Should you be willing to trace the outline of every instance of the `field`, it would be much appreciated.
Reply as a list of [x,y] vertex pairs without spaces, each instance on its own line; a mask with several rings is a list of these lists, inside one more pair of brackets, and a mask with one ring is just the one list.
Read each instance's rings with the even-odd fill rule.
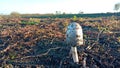
[[[76,17],[72,18],[24,18],[18,18],[4,19],[0,20],[0,67],[9,68],[15,67],[16,68],[64,68],[83,68],[83,60],[85,57],[87,58],[86,63],[86,67],[93,68],[120,68],[120,17],[116,16],[111,16],[107,17],[101,17],[89,18],[91,17],[79,18]],[[72,59],[73,58],[69,55],[70,47],[70,46],[66,44],[65,39],[66,27],[67,29],[68,24],[73,21],[77,22],[81,25],[83,29],[84,39],[84,45],[82,46],[78,46],[79,62],[80,60],[79,64],[75,64]]]

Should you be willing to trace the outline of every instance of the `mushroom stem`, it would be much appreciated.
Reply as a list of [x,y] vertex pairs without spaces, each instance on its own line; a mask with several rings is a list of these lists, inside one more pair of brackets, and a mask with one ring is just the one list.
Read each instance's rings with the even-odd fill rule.
[[77,47],[71,47],[71,51],[73,60],[76,64],[77,63],[79,62],[77,50]]

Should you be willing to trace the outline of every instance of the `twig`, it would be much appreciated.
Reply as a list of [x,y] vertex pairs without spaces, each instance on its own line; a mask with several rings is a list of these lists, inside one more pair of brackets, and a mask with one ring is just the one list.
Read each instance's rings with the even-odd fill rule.
[[8,46],[3,50],[0,52],[3,53],[7,51],[9,49],[10,49],[11,46]]
[[[7,45],[7,43],[8,43],[10,39],[8,39],[0,48],[3,48],[0,52],[0,53],[4,53],[5,52],[9,49],[10,49],[11,46]],[[7,48],[4,48],[5,46]]]
[[89,50],[93,48],[92,47],[96,44],[96,42],[91,45],[87,46],[85,50]]
[[57,47],[55,48],[51,48],[47,50],[48,51],[42,54],[31,56],[26,56],[19,59],[23,59],[35,57],[39,57],[47,55],[51,50],[55,50],[60,48],[62,47]]
[[53,42],[55,39],[54,37],[50,43],[51,44],[53,44]]
[[0,53],[5,53],[7,51],[11,48],[17,46],[16,44],[12,45],[8,45],[4,50],[0,51]]
[[95,44],[99,42],[100,35],[103,33],[104,29],[100,31],[97,36],[97,41],[91,45],[87,46],[86,50],[90,50]]
[[100,31],[97,36],[97,42],[99,42],[100,35],[103,33],[104,29]]

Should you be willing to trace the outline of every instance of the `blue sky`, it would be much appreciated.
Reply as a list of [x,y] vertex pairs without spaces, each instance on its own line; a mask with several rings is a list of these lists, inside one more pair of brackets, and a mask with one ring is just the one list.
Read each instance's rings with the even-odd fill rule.
[[78,13],[79,11],[83,11],[85,13],[99,13],[110,12],[114,12],[114,6],[116,3],[120,3],[120,0],[1,0],[0,3],[0,14],[8,14],[14,11],[21,13],[38,13],[42,14],[47,13],[55,13],[55,11],[59,11],[69,13]]

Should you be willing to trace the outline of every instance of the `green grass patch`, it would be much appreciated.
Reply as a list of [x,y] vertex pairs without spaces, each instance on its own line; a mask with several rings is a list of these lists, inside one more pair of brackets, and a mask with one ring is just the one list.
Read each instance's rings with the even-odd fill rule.
[[21,24],[30,25],[35,25],[39,23],[35,22],[21,22]]

